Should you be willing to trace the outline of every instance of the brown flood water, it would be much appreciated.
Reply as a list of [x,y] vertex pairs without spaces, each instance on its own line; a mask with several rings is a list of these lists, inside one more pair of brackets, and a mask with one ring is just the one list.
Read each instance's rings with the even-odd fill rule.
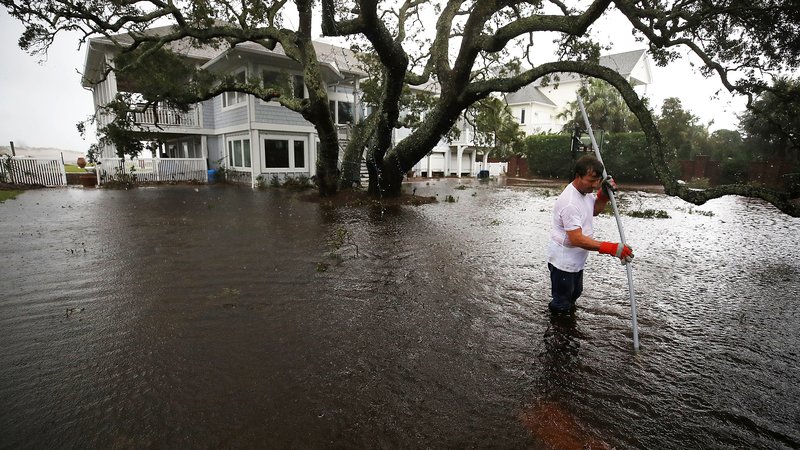
[[[180,186],[114,191],[74,188],[30,191],[0,205],[0,448],[414,448],[469,447],[554,449],[581,448],[800,448],[800,246],[800,222],[760,202],[728,196],[698,208],[660,194],[622,193],[627,208],[666,210],[671,219],[622,218],[635,253],[634,277],[639,309],[641,352],[633,354],[625,269],[608,257],[590,256],[585,289],[574,321],[552,322],[546,310],[549,288],[545,257],[551,208],[559,189],[477,183],[451,180],[407,184],[418,195],[454,196],[457,202],[387,208],[335,207],[301,200],[292,192],[219,186]],[[617,240],[613,217],[597,218],[597,237]]]

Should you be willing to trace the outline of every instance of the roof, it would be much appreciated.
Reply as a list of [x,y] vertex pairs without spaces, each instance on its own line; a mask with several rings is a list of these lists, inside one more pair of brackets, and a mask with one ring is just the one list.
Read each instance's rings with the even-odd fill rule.
[[[646,50],[642,49],[610,55],[604,55],[599,58],[599,65],[613,69],[625,78],[630,79],[633,72],[642,59],[646,57]],[[507,95],[507,103],[512,104],[535,102],[555,106],[555,104],[538,88],[542,86],[542,79],[538,79],[516,92]],[[573,72],[561,72],[552,75],[558,77],[560,83],[580,80],[581,75]],[[643,82],[637,79],[639,85]]]
[[517,91],[506,95],[506,101],[508,104],[525,103],[535,102],[551,106],[557,106],[549,98],[542,93],[538,86],[530,84]]
[[646,50],[641,49],[610,55],[605,55],[600,57],[599,61],[600,65],[613,69],[626,78],[631,74],[639,62],[646,54]]
[[[360,63],[353,52],[348,48],[341,47],[323,42],[313,41],[314,46],[319,60],[334,67],[337,71],[364,74],[360,67]],[[198,45],[194,39],[186,37],[169,43],[165,46],[176,53],[203,64],[223,55],[229,50],[228,44],[222,42],[218,45],[208,44]],[[99,78],[102,69],[105,52],[98,47],[104,47],[109,48],[115,44],[109,37],[94,37],[89,42],[84,69],[84,87],[90,84],[87,79]],[[272,54],[285,56],[285,52],[279,43],[274,50],[270,50],[259,44],[252,42],[238,43],[236,47],[251,52],[266,55]],[[149,28],[145,33],[154,36],[162,36],[174,31],[174,25]],[[123,45],[132,43],[133,39],[129,33],[123,33],[114,36],[114,40]]]

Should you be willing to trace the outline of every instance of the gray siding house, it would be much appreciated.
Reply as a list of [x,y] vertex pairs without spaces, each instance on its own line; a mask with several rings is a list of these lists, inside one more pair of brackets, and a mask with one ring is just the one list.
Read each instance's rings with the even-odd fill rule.
[[[156,134],[161,145],[153,159],[158,161],[186,159],[206,161],[209,168],[223,166],[241,181],[255,184],[258,177],[269,179],[273,177],[314,176],[318,140],[314,126],[300,115],[274,102],[265,102],[250,95],[234,92],[227,92],[212,99],[196,104],[186,113],[162,107],[151,108],[135,113],[135,121],[140,130]],[[302,80],[302,67],[284,54],[279,45],[273,52],[253,43],[242,43],[230,49],[216,49],[209,46],[199,47],[191,45],[187,39],[170,44],[172,50],[197,66],[213,72],[232,74],[242,79],[256,77],[266,80],[276,76],[290,76],[296,97],[308,95]],[[348,127],[357,120],[360,109],[357,95],[358,83],[366,74],[359,69],[358,62],[350,50],[320,42],[314,42],[324,77],[328,82],[329,96],[335,120],[344,139]],[[125,80],[118,80],[114,72],[104,75],[104,67],[112,62],[117,49],[108,38],[91,38],[87,47],[82,85],[93,92],[97,124],[100,128],[112,119],[102,108],[120,92],[136,93],[136,87]],[[116,158],[116,149],[109,145],[101,149],[101,158]],[[172,28],[168,26],[148,30],[155,34],[166,33]],[[126,44],[126,34],[115,37],[119,41]],[[151,167],[139,161],[141,168]]]

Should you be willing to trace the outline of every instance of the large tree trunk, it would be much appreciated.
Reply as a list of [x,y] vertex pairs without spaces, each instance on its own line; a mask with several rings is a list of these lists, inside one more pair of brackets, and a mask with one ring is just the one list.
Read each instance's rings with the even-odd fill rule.
[[339,170],[337,166],[339,149],[337,133],[324,132],[318,128],[320,143],[316,165],[317,184],[320,195],[324,196],[328,196],[336,194],[338,188]]

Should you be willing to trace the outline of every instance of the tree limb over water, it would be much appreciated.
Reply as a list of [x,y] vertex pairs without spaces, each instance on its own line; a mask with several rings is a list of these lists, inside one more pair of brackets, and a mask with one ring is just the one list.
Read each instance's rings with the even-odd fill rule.
[[[345,168],[357,163],[366,150],[370,178],[369,191],[381,195],[399,195],[403,176],[448,134],[468,107],[495,94],[513,92],[543,77],[554,78],[568,72],[606,80],[620,92],[648,138],[646,152],[667,193],[697,204],[729,193],[761,198],[794,216],[800,216],[800,207],[785,194],[754,186],[730,185],[699,191],[682,186],[668,170],[663,142],[650,112],[625,79],[597,63],[604,43],[593,40],[591,30],[600,18],[616,9],[626,17],[635,36],[644,42],[657,65],[665,65],[687,50],[701,59],[705,75],[718,77],[727,90],[752,99],[770,89],[771,75],[796,70],[800,64],[800,8],[795,3],[776,0],[671,1],[597,0],[572,7],[557,0],[473,0],[423,1],[321,0],[321,27],[323,35],[347,38],[354,48],[376,57],[363,70],[378,82],[369,98],[373,116],[359,127],[345,150]],[[167,103],[183,106],[234,90],[277,102],[298,113],[315,126],[320,142],[317,170],[320,193],[327,196],[348,185],[349,171],[340,176],[338,131],[331,114],[326,84],[312,40],[315,3],[311,0],[265,2],[216,0],[190,1],[136,1],[0,0],[10,13],[26,26],[19,45],[32,53],[46,52],[55,37],[63,31],[79,31],[82,43],[92,36],[104,37],[118,47],[124,64],[109,64],[106,71],[126,71],[152,79],[165,64],[152,64],[152,59],[178,41],[187,39],[199,45],[229,48],[248,41],[273,50],[279,43],[286,55],[301,66],[309,98],[298,99],[277,88],[262,86],[257,79],[242,81],[189,66],[179,79],[145,93],[148,104]],[[425,114],[408,138],[392,146],[392,130],[400,124],[409,87],[432,85],[438,86]],[[554,61],[534,65],[537,49],[531,35],[547,31],[558,35],[559,50]],[[166,20],[175,26],[157,34],[147,32]],[[299,19],[295,22],[286,20],[289,14]],[[145,64],[151,71],[135,70]]]

